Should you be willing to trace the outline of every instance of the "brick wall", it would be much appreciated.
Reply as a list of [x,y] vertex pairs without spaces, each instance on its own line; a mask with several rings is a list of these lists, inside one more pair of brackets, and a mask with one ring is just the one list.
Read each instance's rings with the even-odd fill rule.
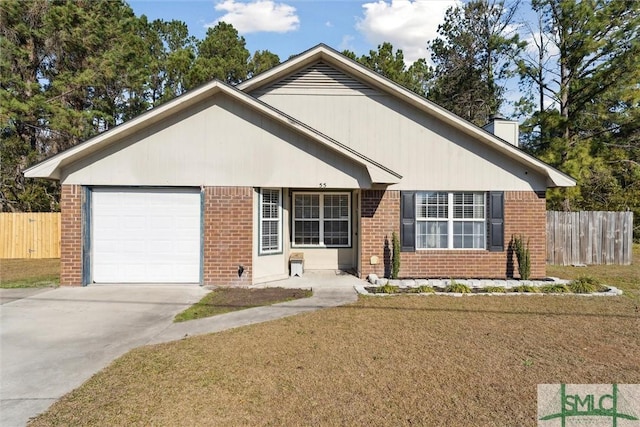
[[78,185],[63,185],[61,191],[61,266],[60,285],[82,286],[82,187]]
[[[204,198],[204,284],[230,285],[251,283],[252,267],[253,221],[253,189],[249,187],[206,187]],[[238,275],[238,268],[241,264],[244,269],[242,282]]]
[[[505,191],[505,251],[499,252],[460,250],[450,250],[401,252],[400,277],[431,278],[503,278],[517,276],[517,262],[513,253],[507,248],[513,234],[522,234],[530,241],[531,261],[531,278],[543,278],[546,273],[546,256],[545,252],[546,226],[545,202],[544,193],[538,194],[531,191]],[[391,245],[391,232],[399,233],[400,215],[400,191],[365,190],[362,195],[362,275],[373,273],[387,276],[390,269]],[[370,257],[376,255],[381,262],[377,267],[370,265]]]
[[[399,234],[400,216],[400,191],[364,190],[361,197],[361,244],[362,274],[364,278],[370,273],[374,273],[380,276],[388,277],[390,273],[392,246],[392,231]],[[370,265],[371,256],[378,256],[379,264],[375,266]]]

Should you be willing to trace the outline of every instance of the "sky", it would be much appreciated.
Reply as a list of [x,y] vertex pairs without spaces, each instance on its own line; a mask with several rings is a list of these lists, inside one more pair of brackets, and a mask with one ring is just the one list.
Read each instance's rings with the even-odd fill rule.
[[[462,4],[461,0],[280,0],[128,0],[137,17],[143,14],[150,19],[179,20],[186,23],[191,35],[204,40],[207,29],[222,21],[232,24],[245,39],[247,48],[251,54],[258,50],[268,50],[278,55],[281,61],[305,51],[320,43],[324,43],[339,51],[349,49],[359,56],[367,54],[386,41],[391,42],[395,49],[402,49],[407,66],[419,58],[424,58],[430,63],[430,55],[427,49],[428,42],[436,38],[438,26],[442,23],[447,9]],[[535,24],[526,24],[532,17],[529,0],[521,0],[513,29],[519,32],[522,40],[531,39]],[[513,104],[522,96],[516,77],[507,82],[506,102],[500,112],[510,117],[513,112]],[[536,54],[534,49],[528,54],[534,58]]]
[[150,19],[176,20],[185,21],[192,35],[200,39],[204,38],[207,28],[221,21],[232,24],[245,39],[248,50],[252,53],[258,50],[268,50],[278,55],[282,61],[322,42],[339,51],[346,49],[352,50],[359,56],[367,53],[386,41],[391,42],[394,48],[402,49],[408,65],[419,58],[429,58],[426,48],[428,41],[436,37],[438,25],[442,22],[447,8],[458,4],[457,0],[375,1],[340,0],[284,0],[280,1],[262,0],[130,0],[129,3],[137,16],[144,14]]

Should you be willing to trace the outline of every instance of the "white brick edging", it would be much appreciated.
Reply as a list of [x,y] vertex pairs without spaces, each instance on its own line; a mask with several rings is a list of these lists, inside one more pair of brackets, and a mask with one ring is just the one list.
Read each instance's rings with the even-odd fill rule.
[[590,297],[591,296],[618,296],[623,294],[622,290],[612,286],[606,285],[602,285],[610,288],[605,292],[597,292],[585,294],[581,294],[568,292],[560,293],[526,292],[508,292],[511,288],[523,285],[539,287],[556,284],[570,284],[569,280],[554,278],[550,278],[547,280],[527,280],[523,281],[517,280],[470,279],[419,279],[399,280],[379,278],[376,275],[372,274],[367,277],[369,284],[358,285],[354,286],[357,293],[362,295],[377,296],[387,296],[400,295],[400,293],[393,294],[385,293],[374,293],[366,291],[366,287],[380,287],[388,284],[402,288],[415,288],[420,286],[445,287],[452,282],[465,285],[473,289],[480,289],[491,286],[501,287],[505,288],[507,292],[477,293],[430,292],[426,293],[402,293],[402,295],[443,295],[456,297],[469,296],[506,296],[517,295],[542,296],[546,295],[557,296],[570,295]]

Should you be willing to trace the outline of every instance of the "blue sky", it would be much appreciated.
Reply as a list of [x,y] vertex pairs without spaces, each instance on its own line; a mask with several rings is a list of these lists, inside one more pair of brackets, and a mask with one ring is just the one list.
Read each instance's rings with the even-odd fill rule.
[[207,27],[221,20],[232,24],[246,40],[248,50],[252,53],[258,50],[269,50],[279,55],[281,61],[323,42],[337,50],[350,49],[360,56],[385,41],[391,42],[395,48],[402,48],[408,63],[422,57],[429,58],[426,49],[427,42],[436,36],[437,26],[441,23],[447,8],[456,4],[456,0],[381,1],[327,0],[202,0],[188,1],[166,0],[130,0],[129,4],[138,16],[145,14],[149,19],[180,20],[187,24],[191,34],[200,39],[204,38]]
[[[187,24],[191,35],[203,40],[208,27],[222,21],[232,24],[245,39],[247,48],[252,55],[256,50],[268,50],[276,54],[283,61],[320,43],[324,43],[339,51],[346,49],[354,51],[358,56],[367,53],[386,41],[391,42],[394,48],[403,50],[405,62],[409,65],[418,58],[431,59],[426,44],[437,37],[437,27],[443,22],[446,9],[463,3],[459,0],[275,0],[128,0],[137,16],[144,14],[150,19],[179,20]],[[522,39],[530,39],[536,31],[529,0],[522,0],[512,30],[520,33]],[[507,82],[506,103],[501,110],[503,114],[509,115],[513,113],[513,103],[521,97],[516,78]],[[537,56],[534,50],[528,52],[531,57]]]

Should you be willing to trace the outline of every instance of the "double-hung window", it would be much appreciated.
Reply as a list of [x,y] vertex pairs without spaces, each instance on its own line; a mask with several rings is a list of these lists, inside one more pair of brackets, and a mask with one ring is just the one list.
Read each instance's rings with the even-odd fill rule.
[[260,254],[278,253],[282,251],[281,243],[282,227],[282,201],[280,189],[261,189],[260,196]]
[[486,245],[486,198],[485,193],[479,192],[417,192],[416,197],[416,248],[421,249],[484,249]]
[[293,246],[349,247],[351,243],[351,218],[350,193],[312,193],[300,192],[293,194]]

